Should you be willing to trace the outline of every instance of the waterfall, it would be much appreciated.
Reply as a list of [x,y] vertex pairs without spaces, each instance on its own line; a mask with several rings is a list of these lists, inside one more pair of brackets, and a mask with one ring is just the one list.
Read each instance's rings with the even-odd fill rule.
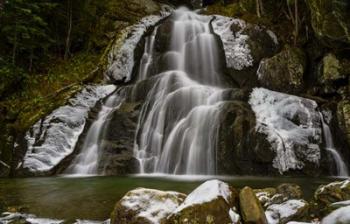
[[99,150],[101,143],[101,138],[103,137],[104,129],[108,124],[108,118],[112,111],[120,105],[121,101],[116,93],[107,98],[106,102],[103,104],[101,109],[97,116],[97,118],[92,124],[88,130],[87,134],[84,140],[83,145],[81,149],[80,154],[75,157],[70,166],[66,169],[65,174],[93,175],[98,174],[98,164]]
[[218,131],[219,107],[224,98],[225,90],[222,86],[222,80],[219,62],[220,57],[218,45],[214,35],[211,31],[210,24],[211,17],[202,16],[182,8],[175,11],[172,17],[172,29],[169,50],[162,55],[166,65],[165,71],[155,75],[148,70],[152,52],[154,33],[146,40],[146,48],[140,70],[139,79],[144,79],[153,74],[155,81],[142,108],[137,128],[134,148],[135,156],[140,161],[140,173],[147,173],[192,174],[215,174],[216,170],[215,148]]
[[326,146],[326,150],[331,154],[336,164],[337,170],[337,175],[340,176],[349,176],[348,171],[348,169],[344,161],[341,156],[335,148],[333,141],[332,135],[330,129],[328,125],[324,120],[322,113],[320,113],[320,114],[322,121],[322,125],[325,142]]

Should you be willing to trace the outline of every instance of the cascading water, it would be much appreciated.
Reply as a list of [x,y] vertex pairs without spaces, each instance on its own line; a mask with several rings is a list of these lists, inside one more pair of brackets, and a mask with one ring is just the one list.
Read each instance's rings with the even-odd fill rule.
[[84,141],[83,146],[79,155],[77,155],[65,172],[67,174],[92,175],[97,174],[99,150],[101,143],[101,138],[104,132],[104,128],[108,125],[108,118],[111,112],[120,105],[121,101],[116,94],[112,94],[114,95],[109,96],[99,112],[96,120],[92,124],[88,131]]
[[[140,173],[150,173],[154,172],[176,174],[214,174],[216,167],[215,150],[218,127],[219,107],[224,98],[225,89],[222,88],[221,73],[219,63],[219,48],[214,35],[210,29],[210,17],[201,16],[185,9],[180,9],[175,11],[173,15],[170,48],[163,56],[166,66],[165,71],[155,76],[156,82],[148,94],[147,99],[143,106],[137,129],[135,143],[135,157],[140,161]],[[140,70],[142,74],[148,74],[148,63],[142,63]],[[146,76],[138,76],[141,80]],[[147,50],[151,52],[152,48]]]
[[337,170],[337,175],[340,176],[349,176],[348,169],[344,161],[341,156],[335,148],[333,141],[332,135],[329,127],[325,121],[324,120],[322,113],[320,113],[320,114],[322,121],[322,125],[324,137],[325,141],[326,149],[332,156],[336,164]]

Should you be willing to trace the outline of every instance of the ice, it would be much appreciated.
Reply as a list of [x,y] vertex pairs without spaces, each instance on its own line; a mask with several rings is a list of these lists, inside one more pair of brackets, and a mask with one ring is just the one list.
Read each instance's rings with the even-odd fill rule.
[[254,88],[251,94],[249,102],[256,116],[256,131],[267,135],[267,139],[271,144],[276,155],[273,161],[273,167],[277,168],[282,173],[291,169],[302,169],[307,161],[318,165],[320,160],[321,155],[319,146],[322,140],[322,131],[321,118],[317,108],[316,102],[308,99],[268,90],[263,88]]
[[[243,30],[246,25],[244,21],[227,17],[217,15],[212,22],[213,29],[215,33],[219,35],[222,41],[225,53],[227,67],[236,69],[237,70],[241,70],[245,68],[253,65],[253,57],[251,56],[251,52],[249,47],[247,43],[249,36],[242,33]],[[235,34],[231,29],[232,24],[238,26],[242,29]]]
[[57,165],[60,161],[73,152],[76,143],[84,128],[89,111],[98,101],[114,91],[116,87],[113,85],[105,85],[101,86],[89,86],[84,89],[69,101],[67,105],[60,107],[44,118],[36,123],[26,134],[27,147],[28,149],[25,155],[23,163],[23,168],[28,168],[31,172],[44,171],[48,171]]

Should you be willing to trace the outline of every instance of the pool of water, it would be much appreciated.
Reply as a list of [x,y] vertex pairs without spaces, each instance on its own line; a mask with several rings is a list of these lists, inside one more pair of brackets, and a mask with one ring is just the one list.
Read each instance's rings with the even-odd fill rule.
[[127,192],[138,187],[152,188],[156,189],[177,191],[185,193],[189,193],[200,184],[209,179],[220,179],[225,181],[237,188],[248,186],[255,188],[274,187],[282,183],[294,183],[298,184],[303,188],[305,197],[307,199],[311,198],[315,189],[320,185],[328,183],[337,179],[332,177],[320,178],[294,178],[288,177],[278,178],[256,177],[233,177],[219,176],[215,177],[201,176],[171,176],[154,175],[150,176],[98,177],[58,177],[36,178],[6,179],[0,179],[0,199],[4,207],[16,207],[20,206],[24,208],[24,212],[36,215],[42,217],[67,220],[72,219],[106,220],[109,216],[116,202]]

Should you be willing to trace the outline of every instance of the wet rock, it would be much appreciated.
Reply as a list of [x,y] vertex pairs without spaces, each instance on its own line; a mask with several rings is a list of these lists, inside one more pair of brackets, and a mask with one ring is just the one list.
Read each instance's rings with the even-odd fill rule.
[[338,123],[340,128],[344,134],[346,138],[349,145],[350,145],[350,100],[343,100],[339,102],[337,108],[337,113]]
[[334,211],[328,215],[323,219],[322,218],[321,224],[346,224],[350,223],[350,206],[346,206],[338,209]]
[[274,56],[270,58],[263,59],[260,63],[257,73],[259,81],[262,86],[272,90],[280,91],[290,93],[297,93],[302,91],[304,86],[303,76],[305,71],[306,63],[306,59],[304,54],[302,50],[297,48],[286,46],[281,52]]
[[297,200],[293,199],[284,202],[280,204],[273,204],[271,205],[267,208],[265,213],[269,224],[283,224],[287,223],[292,220],[303,220],[307,217],[308,213],[309,205],[306,201],[302,200]]
[[267,224],[268,222],[265,215],[263,208],[258,199],[255,195],[253,191],[250,187],[246,187],[241,190],[239,195],[240,205],[240,209],[242,217],[244,223],[259,224]]
[[185,200],[168,218],[168,223],[239,223],[239,216],[235,211],[237,192],[227,184],[221,181],[217,180],[212,180],[204,183],[197,188],[187,196]]
[[349,9],[350,5],[349,1],[345,0],[311,0],[307,1],[311,14],[311,21],[312,27],[317,37],[323,41],[327,46],[331,45],[333,47],[339,47],[350,44],[350,32],[349,34],[350,26],[350,21],[348,18],[350,17],[350,13]]
[[105,136],[102,142],[101,147],[101,154],[99,160],[99,173],[103,173],[106,175],[123,175],[138,172],[139,168],[139,163],[134,156],[133,152],[135,132],[137,126],[137,122],[139,114],[139,111],[141,107],[140,103],[132,102],[124,102],[111,116],[111,118],[105,132]]
[[223,104],[221,110],[219,133],[219,137],[217,149],[217,158],[220,163],[218,163],[218,173],[223,174],[267,174],[272,169],[272,161],[275,155],[271,148],[271,146],[267,140],[265,135],[258,133],[254,130],[255,124],[255,117],[253,112],[247,103],[240,101],[230,101]]
[[128,192],[116,205],[112,213],[111,218],[111,224],[146,224],[163,223],[169,214],[170,215],[185,199],[186,195],[176,192],[166,191],[162,191],[150,189],[142,188],[138,188]]
[[327,185],[322,185],[316,190],[314,195],[314,199],[316,210],[320,212],[322,214],[327,213],[330,209],[330,205],[333,203],[341,201],[350,200],[350,180],[344,180],[346,181],[333,182]]

